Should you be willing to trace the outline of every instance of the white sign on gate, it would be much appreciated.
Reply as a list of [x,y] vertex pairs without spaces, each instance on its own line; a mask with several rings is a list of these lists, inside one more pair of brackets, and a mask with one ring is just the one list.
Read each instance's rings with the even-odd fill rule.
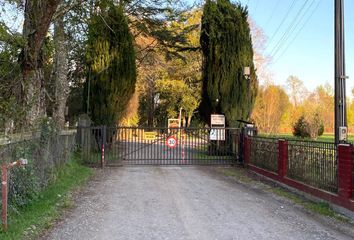
[[210,140],[217,141],[225,141],[225,129],[219,128],[212,128],[210,131]]
[[210,140],[217,141],[225,141],[225,116],[220,114],[212,114],[211,117],[211,127],[210,136]]

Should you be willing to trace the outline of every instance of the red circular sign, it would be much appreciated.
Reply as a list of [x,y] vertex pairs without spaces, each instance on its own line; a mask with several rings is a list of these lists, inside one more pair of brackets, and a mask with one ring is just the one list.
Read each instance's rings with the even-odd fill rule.
[[177,143],[177,139],[173,136],[171,136],[167,138],[166,143],[169,148],[173,148],[176,147]]

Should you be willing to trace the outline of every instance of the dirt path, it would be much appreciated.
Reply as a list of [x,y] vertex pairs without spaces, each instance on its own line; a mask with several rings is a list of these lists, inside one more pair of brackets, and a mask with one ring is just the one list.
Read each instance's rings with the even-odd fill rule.
[[88,187],[76,203],[77,207],[43,239],[108,239],[179,239],[183,240],[194,239],[206,240],[211,239],[258,239],[353,239],[354,236],[345,235],[329,226],[318,221],[304,212],[274,198],[270,195],[250,189],[197,167],[124,167],[118,168],[106,169],[103,175],[95,181],[91,181]]

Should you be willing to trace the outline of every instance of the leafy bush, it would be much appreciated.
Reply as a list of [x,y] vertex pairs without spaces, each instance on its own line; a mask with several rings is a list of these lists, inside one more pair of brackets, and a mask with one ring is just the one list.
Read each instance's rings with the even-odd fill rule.
[[322,136],[324,132],[324,127],[323,123],[322,123],[319,128],[318,131],[318,136]]
[[303,115],[297,120],[293,127],[293,135],[297,137],[306,138],[310,138],[315,139],[319,136],[323,135],[324,131],[324,127],[323,122],[320,118],[319,114],[316,113],[316,114],[309,116],[306,117]]
[[297,137],[305,138],[310,137],[309,130],[309,125],[305,119],[304,115],[303,117],[302,115],[296,122],[293,127],[293,135]]
[[15,168],[9,171],[9,200],[10,206],[15,207],[21,207],[26,205],[37,198],[40,190],[40,184],[39,180],[35,174],[35,170],[29,165],[25,167]]

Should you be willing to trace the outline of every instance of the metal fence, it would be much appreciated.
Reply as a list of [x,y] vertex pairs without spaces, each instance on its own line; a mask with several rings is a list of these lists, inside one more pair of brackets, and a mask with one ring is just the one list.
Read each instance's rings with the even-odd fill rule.
[[335,143],[307,141],[300,141],[290,140],[288,143],[288,154],[287,177],[304,183],[311,186],[331,192],[336,193],[338,190],[338,184],[337,175],[338,171],[337,162],[337,149]]
[[27,166],[18,168],[14,168],[8,171],[8,194],[10,207],[17,207],[25,205],[38,196],[39,191],[43,188],[55,177],[57,168],[66,163],[75,149],[76,144],[75,140],[76,130],[68,130],[55,133],[42,132],[40,131],[23,134],[14,135],[6,138],[2,137],[0,147],[0,163],[3,164],[13,162],[21,158],[25,158],[29,161]]
[[[103,154],[106,165],[119,165],[123,164],[128,165],[210,165],[223,164],[227,165],[236,163],[240,149],[240,133],[239,129],[226,128],[215,130],[208,128],[156,128],[152,127],[148,128],[138,127],[80,127],[78,130],[78,141],[82,150],[83,161],[89,164],[99,165]],[[212,140],[211,135],[214,131],[216,139],[224,139],[222,140]],[[170,146],[168,141],[176,142]],[[101,150],[104,143],[104,151]]]
[[[352,198],[354,201],[354,157],[352,157]],[[353,143],[351,143],[352,147],[352,156],[354,156],[354,150]]]
[[[297,140],[287,140],[288,144],[287,160],[286,167],[286,177],[303,183],[316,188],[335,193],[338,193],[338,183],[337,148],[335,143]],[[250,163],[255,166],[272,172],[277,173],[278,169],[279,145],[279,140],[275,138],[259,137],[250,137]]]
[[254,137],[250,138],[251,143],[250,146],[250,163],[255,166],[276,173],[278,169],[278,139],[273,138],[257,137]]

